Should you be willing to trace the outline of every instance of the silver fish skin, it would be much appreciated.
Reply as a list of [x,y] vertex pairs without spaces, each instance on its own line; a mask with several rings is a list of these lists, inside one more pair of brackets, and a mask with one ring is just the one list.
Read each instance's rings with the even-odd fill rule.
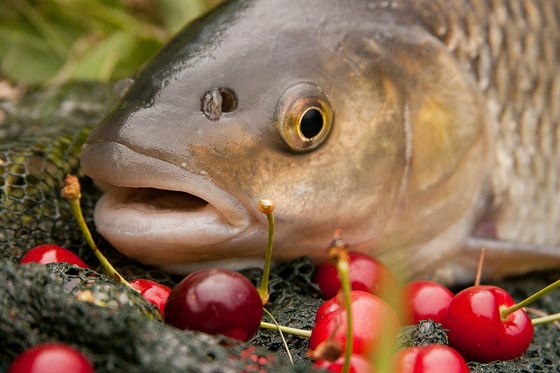
[[83,149],[80,167],[106,191],[94,211],[97,230],[116,248],[131,258],[179,274],[201,266],[245,266],[262,260],[267,234],[266,217],[256,209],[259,198],[274,199],[276,226],[273,257],[281,262],[304,254],[321,261],[337,229],[353,249],[372,253],[407,278],[432,278],[452,283],[472,277],[480,245],[487,246],[486,276],[497,277],[560,265],[560,179],[560,107],[560,1],[425,1],[259,0],[255,1],[230,1],[182,30],[136,77],[133,85],[111,114],[92,132]]

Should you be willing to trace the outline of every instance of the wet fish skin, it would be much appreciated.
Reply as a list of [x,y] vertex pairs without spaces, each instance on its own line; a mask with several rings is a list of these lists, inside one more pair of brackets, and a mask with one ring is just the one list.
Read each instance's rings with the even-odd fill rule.
[[[558,74],[553,63],[558,61],[558,2],[546,2],[542,9],[531,2],[370,1],[313,1],[293,3],[270,1],[232,1],[182,31],[137,77],[134,84],[113,113],[90,135],[82,156],[83,171],[108,188],[95,213],[98,230],[117,248],[133,258],[180,273],[193,268],[192,264],[228,260],[239,263],[261,257],[266,237],[266,219],[255,208],[260,197],[273,198],[277,205],[276,259],[285,260],[302,254],[321,259],[336,229],[342,229],[343,237],[355,248],[369,251],[412,276],[435,276],[450,279],[471,271],[471,263],[462,261],[469,252],[465,248],[479,218],[489,215],[496,226],[499,239],[545,245],[532,269],[558,259],[559,254],[549,249],[560,242],[553,228],[530,228],[558,222],[558,113],[553,104],[558,95]],[[325,142],[312,151],[296,152],[287,146],[274,123],[286,113],[278,113],[279,104],[311,89],[328,98],[334,118],[332,129]],[[544,166],[535,158],[543,178],[530,187],[543,193],[544,212],[523,215],[530,197],[522,167],[512,165],[512,158],[533,147],[533,153],[543,153],[534,143],[523,144],[516,120],[534,121],[536,109],[539,126],[551,133]],[[201,110],[201,98],[219,88],[232,89],[238,101],[237,108],[210,121]],[[524,22],[529,33],[524,44],[539,47],[529,55],[516,51],[511,39],[525,35],[514,29]],[[525,245],[510,250],[518,259],[526,255]],[[518,67],[532,68],[533,75],[519,78]],[[522,85],[537,86],[528,97],[521,95]],[[153,189],[166,189],[181,192],[163,197]],[[529,224],[528,233],[515,230],[514,224]],[[186,193],[196,195],[203,200],[181,198]],[[172,209],[168,206],[183,203],[189,207]],[[499,275],[510,269],[494,269]],[[151,188],[135,194],[139,188]]]

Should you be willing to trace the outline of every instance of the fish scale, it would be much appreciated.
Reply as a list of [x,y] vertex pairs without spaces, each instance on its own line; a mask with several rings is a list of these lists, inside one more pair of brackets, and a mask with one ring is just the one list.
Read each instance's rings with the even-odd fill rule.
[[560,74],[558,68],[560,62],[558,46],[560,42],[559,1],[530,1],[443,1],[431,4],[436,14],[448,14],[440,23],[432,24],[434,34],[439,37],[474,76],[487,101],[488,112],[494,138],[493,148],[494,162],[492,168],[488,203],[492,205],[495,213],[497,237],[506,241],[536,243],[557,246],[560,242],[560,233],[557,228],[560,223],[559,145],[560,141]]
[[558,176],[559,166],[560,81],[558,47],[560,40],[558,1],[515,1],[497,2],[475,1],[470,3],[470,9],[464,7],[464,3],[454,3],[457,14],[463,15],[453,19],[451,37],[440,36],[458,58],[467,62],[485,95],[494,133],[495,161],[492,172],[492,202],[497,212],[497,234],[500,239],[511,241],[558,245],[560,241],[558,227],[560,223],[560,188]]

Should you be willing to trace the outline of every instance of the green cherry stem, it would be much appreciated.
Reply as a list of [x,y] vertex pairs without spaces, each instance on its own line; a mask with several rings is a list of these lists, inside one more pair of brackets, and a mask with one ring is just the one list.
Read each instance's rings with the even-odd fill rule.
[[560,321],[560,313],[556,313],[556,314],[549,315],[535,318],[531,320],[532,325],[534,326],[538,325],[542,325],[555,322],[556,321]]
[[268,243],[265,255],[265,259],[262,276],[259,288],[257,289],[261,297],[264,306],[268,303],[269,295],[268,288],[272,258],[272,252],[274,229],[274,220],[273,211],[275,207],[274,202],[270,199],[260,199],[257,206],[262,213],[266,214],[268,222]]
[[560,279],[540,290],[536,292],[532,295],[521,301],[509,307],[505,307],[500,309],[500,316],[502,319],[506,319],[508,315],[528,305],[556,288],[560,287]]
[[342,294],[344,299],[343,303],[346,311],[347,317],[346,343],[345,346],[345,357],[343,367],[341,373],[348,373],[350,370],[350,361],[353,348],[353,328],[351,304],[351,286],[349,274],[350,266],[350,260],[346,244],[340,239],[340,233],[338,230],[335,234],[335,240],[327,255],[330,259],[335,261],[337,272],[340,279]]
[[129,282],[124,279],[106,258],[98,248],[94,241],[90,231],[84,218],[80,203],[81,194],[79,181],[78,178],[73,175],[68,174],[65,179],[61,191],[61,196],[69,201],[73,213],[78,225],[79,226],[86,241],[103,267],[109,275],[117,281],[136,291],[138,291],[132,287]]

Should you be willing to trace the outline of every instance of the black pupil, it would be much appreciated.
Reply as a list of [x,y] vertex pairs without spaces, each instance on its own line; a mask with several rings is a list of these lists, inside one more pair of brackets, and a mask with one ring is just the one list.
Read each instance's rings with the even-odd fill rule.
[[311,108],[305,112],[301,119],[300,126],[300,130],[303,136],[308,139],[311,139],[316,136],[320,133],[323,127],[323,117],[320,111],[314,108]]

